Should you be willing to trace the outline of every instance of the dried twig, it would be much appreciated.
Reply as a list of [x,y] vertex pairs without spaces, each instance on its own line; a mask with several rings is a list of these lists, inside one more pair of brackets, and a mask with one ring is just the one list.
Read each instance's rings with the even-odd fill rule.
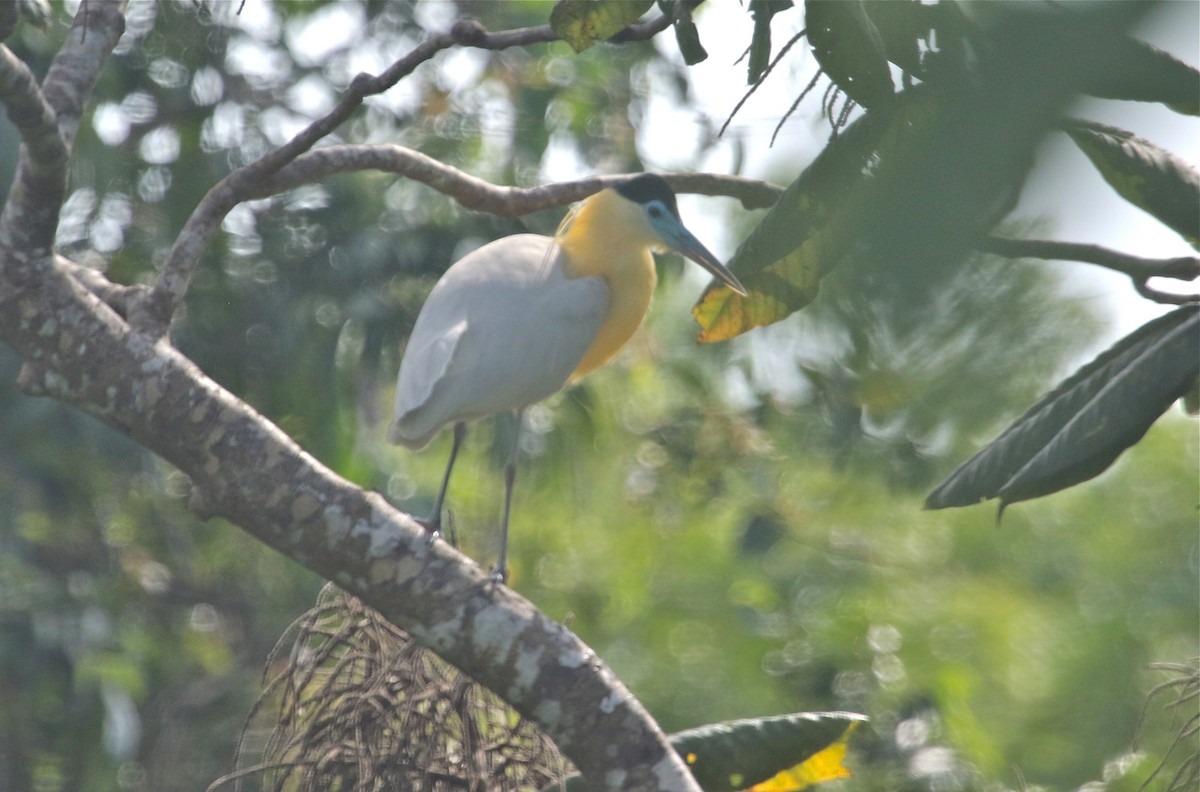
[[1128,254],[1098,245],[1044,240],[1017,239],[990,235],[983,238],[977,246],[980,250],[1011,258],[1034,258],[1078,261],[1097,265],[1130,276],[1138,292],[1150,299],[1167,304],[1182,304],[1200,301],[1200,295],[1173,294],[1153,289],[1147,283],[1150,278],[1167,278],[1185,281],[1191,281],[1200,278],[1200,257],[1186,256],[1167,259],[1151,259]]

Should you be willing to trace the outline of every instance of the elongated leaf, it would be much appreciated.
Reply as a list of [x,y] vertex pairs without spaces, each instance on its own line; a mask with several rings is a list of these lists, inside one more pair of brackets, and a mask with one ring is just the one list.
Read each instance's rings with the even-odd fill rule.
[[1142,11],[1135,3],[1089,4],[1087,13],[1032,18],[1020,4],[1002,4],[998,20],[989,29],[989,46],[979,50],[969,73],[949,74],[893,94],[843,130],[785,192],[737,251],[730,265],[750,293],[745,297],[729,295],[727,287],[709,286],[693,310],[704,342],[721,340],[797,311],[814,298],[819,278],[848,258],[883,268],[920,260],[950,267],[969,253],[980,233],[989,230],[1012,208],[1032,164],[1033,151],[1049,128],[1059,123],[1063,106],[1077,94],[1081,74],[1103,58],[1103,44],[1119,35]]
[[746,792],[798,792],[818,783],[853,776],[843,763],[847,751],[849,738],[858,724],[853,722],[845,733],[838,741],[794,766],[781,771],[771,778],[749,788]]
[[925,507],[932,509],[970,505],[989,498],[1000,497],[1002,505],[1055,492],[1095,476],[1111,465],[1122,451],[1138,441],[1161,414],[1192,387],[1200,373],[1200,307],[1189,304],[1148,323],[1083,367],[1041,400],[996,439],[961,466],[928,496]]
[[1200,70],[1149,44],[1132,38],[1126,38],[1116,43],[1111,50],[1107,68],[1090,72],[1083,89],[1091,95],[1108,99],[1159,102],[1180,113],[1200,116]]
[[754,23],[748,61],[748,84],[754,84],[760,79],[770,60],[771,48],[771,34],[770,25],[774,15],[793,6],[792,0],[751,0],[749,10]]
[[707,59],[708,55],[700,40],[698,30],[692,18],[688,15],[679,19],[674,25],[675,37],[685,64],[689,66],[702,62]]
[[[922,72],[922,41],[928,42],[931,26],[939,16],[943,16],[948,5],[928,5],[918,0],[864,0],[863,4],[867,14],[880,36],[885,54],[890,61],[911,74],[918,75]],[[945,42],[938,42],[944,48]]]
[[844,207],[862,179],[870,161],[891,124],[894,114],[882,107],[860,118],[829,144],[786,190],[750,235],[743,241],[729,263],[749,291],[745,297],[713,282],[692,311],[701,328],[699,340],[705,343],[728,339],[750,329],[779,321],[810,302],[817,294],[819,279],[850,249],[853,212]]
[[765,781],[813,756],[843,738],[848,730],[866,718],[862,715],[840,712],[827,713],[799,713],[768,718],[742,720],[706,726],[671,735],[671,744],[688,764],[694,777],[706,792],[735,792]]
[[[803,762],[845,739],[857,724],[866,720],[864,715],[844,712],[798,713],[766,718],[741,720],[709,725],[678,733],[670,737],[671,744],[688,765],[695,779],[705,792],[737,792],[765,781]],[[583,789],[582,778],[573,775],[562,784],[545,788],[542,792],[578,792]]]
[[1126,131],[1094,123],[1078,123],[1067,129],[1069,136],[1098,169],[1108,183],[1126,200],[1147,212],[1183,236],[1194,247],[1200,250],[1200,173],[1190,164],[1152,143]]
[[861,0],[807,0],[805,7],[805,21],[808,38],[812,46],[814,55],[824,71],[842,91],[863,107],[872,107],[893,94],[894,88],[882,37],[869,16]]
[[589,48],[598,40],[607,39],[634,22],[653,5],[654,0],[557,0],[551,12],[549,23],[552,29],[566,40],[577,53]]

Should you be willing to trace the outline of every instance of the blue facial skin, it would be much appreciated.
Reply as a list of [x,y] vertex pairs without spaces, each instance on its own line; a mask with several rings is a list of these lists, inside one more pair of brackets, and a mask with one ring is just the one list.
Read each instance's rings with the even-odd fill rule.
[[724,283],[744,294],[744,288],[719,262],[715,255],[710,252],[691,232],[686,229],[678,218],[661,200],[654,199],[641,204],[651,226],[667,246],[698,263]]

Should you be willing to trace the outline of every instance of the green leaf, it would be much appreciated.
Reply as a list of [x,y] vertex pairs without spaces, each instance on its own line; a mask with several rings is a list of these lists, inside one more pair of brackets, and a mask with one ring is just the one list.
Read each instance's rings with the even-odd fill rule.
[[1049,494],[1094,477],[1109,467],[1124,450],[1138,441],[1161,414],[1192,387],[1200,373],[1200,306],[1188,305],[1149,322],[1082,368],[1041,400],[996,439],[951,474],[926,499],[926,508],[935,509],[970,505],[996,496],[1005,504]]
[[577,53],[589,48],[598,40],[607,39],[639,19],[653,4],[654,0],[557,0],[551,12],[549,23],[551,28],[572,46]]
[[1129,132],[1095,123],[1081,122],[1068,127],[1067,133],[1097,168],[1108,183],[1126,200],[1147,212],[1183,236],[1194,247],[1200,250],[1200,173],[1188,163],[1156,145]]
[[774,15],[793,6],[792,0],[751,0],[749,10],[754,23],[748,63],[748,84],[752,85],[758,82],[770,61],[771,47],[771,37],[770,24]]
[[[992,46],[981,49],[970,74],[947,75],[891,95],[839,133],[781,197],[737,251],[730,264],[750,293],[742,298],[711,285],[692,312],[701,326],[700,341],[718,341],[790,314],[814,299],[819,278],[846,259],[883,268],[919,261],[950,267],[968,255],[978,238],[1011,210],[1032,165],[1034,150],[1049,129],[1059,124],[1063,107],[1077,95],[1079,76],[1104,58],[1104,44],[1126,28],[1141,7],[1114,3],[1089,6],[1088,14],[1033,19],[1006,3],[991,31]],[[825,14],[824,3],[816,2],[811,9]]]
[[1111,49],[1107,68],[1087,73],[1083,89],[1086,93],[1102,98],[1121,100],[1159,102],[1182,114],[1200,115],[1200,70],[1149,44],[1132,38],[1126,38],[1117,42]]
[[686,65],[690,66],[701,62],[707,59],[708,54],[700,41],[698,30],[692,18],[688,15],[679,19],[674,26],[676,40]]
[[805,7],[807,35],[812,46],[814,55],[825,73],[848,96],[863,107],[872,107],[894,94],[894,86],[882,37],[867,12],[862,0],[807,0]]
[[[922,41],[928,41],[933,23],[939,15],[944,15],[944,5],[928,6],[919,0],[862,0],[869,19],[877,31],[888,60],[911,74],[920,74],[922,70]],[[940,29],[938,35],[946,35]]]
[[[688,765],[695,779],[705,792],[736,792],[772,778],[781,772],[800,764],[846,737],[867,716],[845,712],[824,712],[820,713],[795,713],[781,716],[733,721],[709,725],[670,735],[671,745]],[[582,777],[572,776],[562,784],[545,788],[542,792],[575,792],[583,789]]]
[[671,744],[687,763],[695,779],[706,792],[734,792],[770,779],[779,773],[803,762],[843,738],[850,729],[867,718],[863,715],[841,712],[797,713],[767,718],[739,720],[705,726],[671,735]]
[[874,111],[860,118],[829,144],[786,190],[737,250],[729,263],[749,291],[744,297],[717,283],[710,285],[692,311],[702,330],[698,340],[705,343],[728,339],[746,331],[781,320],[815,299],[820,277],[833,267],[851,245],[850,213],[844,209],[878,145],[890,127],[892,113]]

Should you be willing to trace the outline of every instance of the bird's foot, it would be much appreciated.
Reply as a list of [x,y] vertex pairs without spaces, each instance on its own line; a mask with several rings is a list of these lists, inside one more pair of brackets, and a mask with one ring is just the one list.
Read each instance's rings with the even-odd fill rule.
[[497,564],[489,573],[487,580],[490,585],[503,585],[507,584],[508,578],[508,570],[506,564]]
[[452,547],[458,548],[457,535],[453,511],[447,511],[447,529],[444,535],[441,529],[442,523],[440,512],[424,519],[416,519],[416,522],[426,530],[428,542],[431,544],[439,538],[445,538]]

